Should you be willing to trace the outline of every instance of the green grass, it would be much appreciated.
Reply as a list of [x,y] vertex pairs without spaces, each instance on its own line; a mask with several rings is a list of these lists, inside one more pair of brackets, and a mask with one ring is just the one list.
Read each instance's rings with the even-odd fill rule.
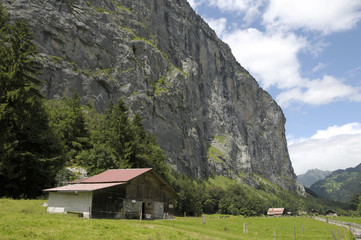
[[[297,239],[302,239],[302,226],[304,227],[305,239],[333,239],[331,229],[340,229],[343,239],[352,239],[352,237],[346,228],[340,228],[329,224],[304,217],[290,217],[268,218],[264,217],[250,218],[244,218],[233,216],[227,216],[223,218],[219,215],[210,215],[205,217],[206,221],[205,224],[201,224],[201,218],[192,218],[176,217],[173,227],[173,220],[156,220],[152,221],[126,220],[113,220],[83,219],[70,214],[66,215],[60,214],[46,214],[46,208],[41,206],[44,200],[20,200],[0,199],[0,239],[115,239],[189,239],[274,239],[274,232],[276,232],[276,239],[294,239],[294,229],[295,227]],[[248,234],[242,232],[246,223],[248,226]]]

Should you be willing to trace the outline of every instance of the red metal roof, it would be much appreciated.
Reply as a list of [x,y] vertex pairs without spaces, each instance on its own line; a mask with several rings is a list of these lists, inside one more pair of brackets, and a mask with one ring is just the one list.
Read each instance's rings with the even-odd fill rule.
[[67,185],[59,187],[47,189],[45,189],[42,191],[49,192],[75,192],[73,191],[86,192],[93,191],[106,188],[111,187],[118,185],[124,184],[125,183],[121,183],[117,182],[118,183],[106,183],[86,184],[75,184]]
[[153,169],[151,168],[143,168],[141,169],[114,169],[108,170],[97,175],[87,178],[86,179],[77,181],[77,183],[106,183],[123,182],[127,182],[132,179],[149,171]]

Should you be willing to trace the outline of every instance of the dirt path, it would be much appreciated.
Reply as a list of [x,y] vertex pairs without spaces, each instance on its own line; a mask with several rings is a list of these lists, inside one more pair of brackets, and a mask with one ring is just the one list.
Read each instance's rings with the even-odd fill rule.
[[353,223],[339,221],[327,219],[320,217],[313,217],[314,219],[332,224],[339,226],[347,227],[356,238],[356,240],[361,240],[361,225]]

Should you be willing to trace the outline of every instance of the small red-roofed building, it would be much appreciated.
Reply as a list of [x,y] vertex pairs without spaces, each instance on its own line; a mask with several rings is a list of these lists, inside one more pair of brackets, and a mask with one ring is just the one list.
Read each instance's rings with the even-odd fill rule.
[[173,215],[174,202],[178,197],[177,193],[173,190],[171,186],[167,183],[150,168],[145,168],[141,169],[112,169],[88,178],[72,182],[68,185],[59,187],[42,190],[49,193],[48,207],[47,210],[50,213],[61,213],[74,212],[82,214],[85,218],[99,218],[132,219],[137,218],[160,219],[170,217]]

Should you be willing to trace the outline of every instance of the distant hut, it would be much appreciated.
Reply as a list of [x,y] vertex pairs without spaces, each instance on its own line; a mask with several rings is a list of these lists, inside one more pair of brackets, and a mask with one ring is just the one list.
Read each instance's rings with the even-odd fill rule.
[[318,209],[312,209],[311,212],[313,215],[318,215],[320,213]]
[[327,210],[325,212],[326,217],[327,216],[333,216],[331,217],[335,216],[336,217],[337,216],[337,212],[331,209]]
[[267,214],[269,216],[279,216],[283,215],[284,209],[285,208],[269,208]]
[[303,215],[307,215],[307,211],[300,211],[299,210],[298,215],[302,216]]
[[178,196],[171,186],[160,177],[150,168],[142,169],[120,169],[108,170],[99,174],[73,183],[65,186],[42,190],[49,193],[48,207],[47,210],[50,213],[57,213],[76,212],[81,214],[87,218],[100,218],[131,219],[143,217],[143,218],[158,219],[169,217],[173,215],[174,203]]

